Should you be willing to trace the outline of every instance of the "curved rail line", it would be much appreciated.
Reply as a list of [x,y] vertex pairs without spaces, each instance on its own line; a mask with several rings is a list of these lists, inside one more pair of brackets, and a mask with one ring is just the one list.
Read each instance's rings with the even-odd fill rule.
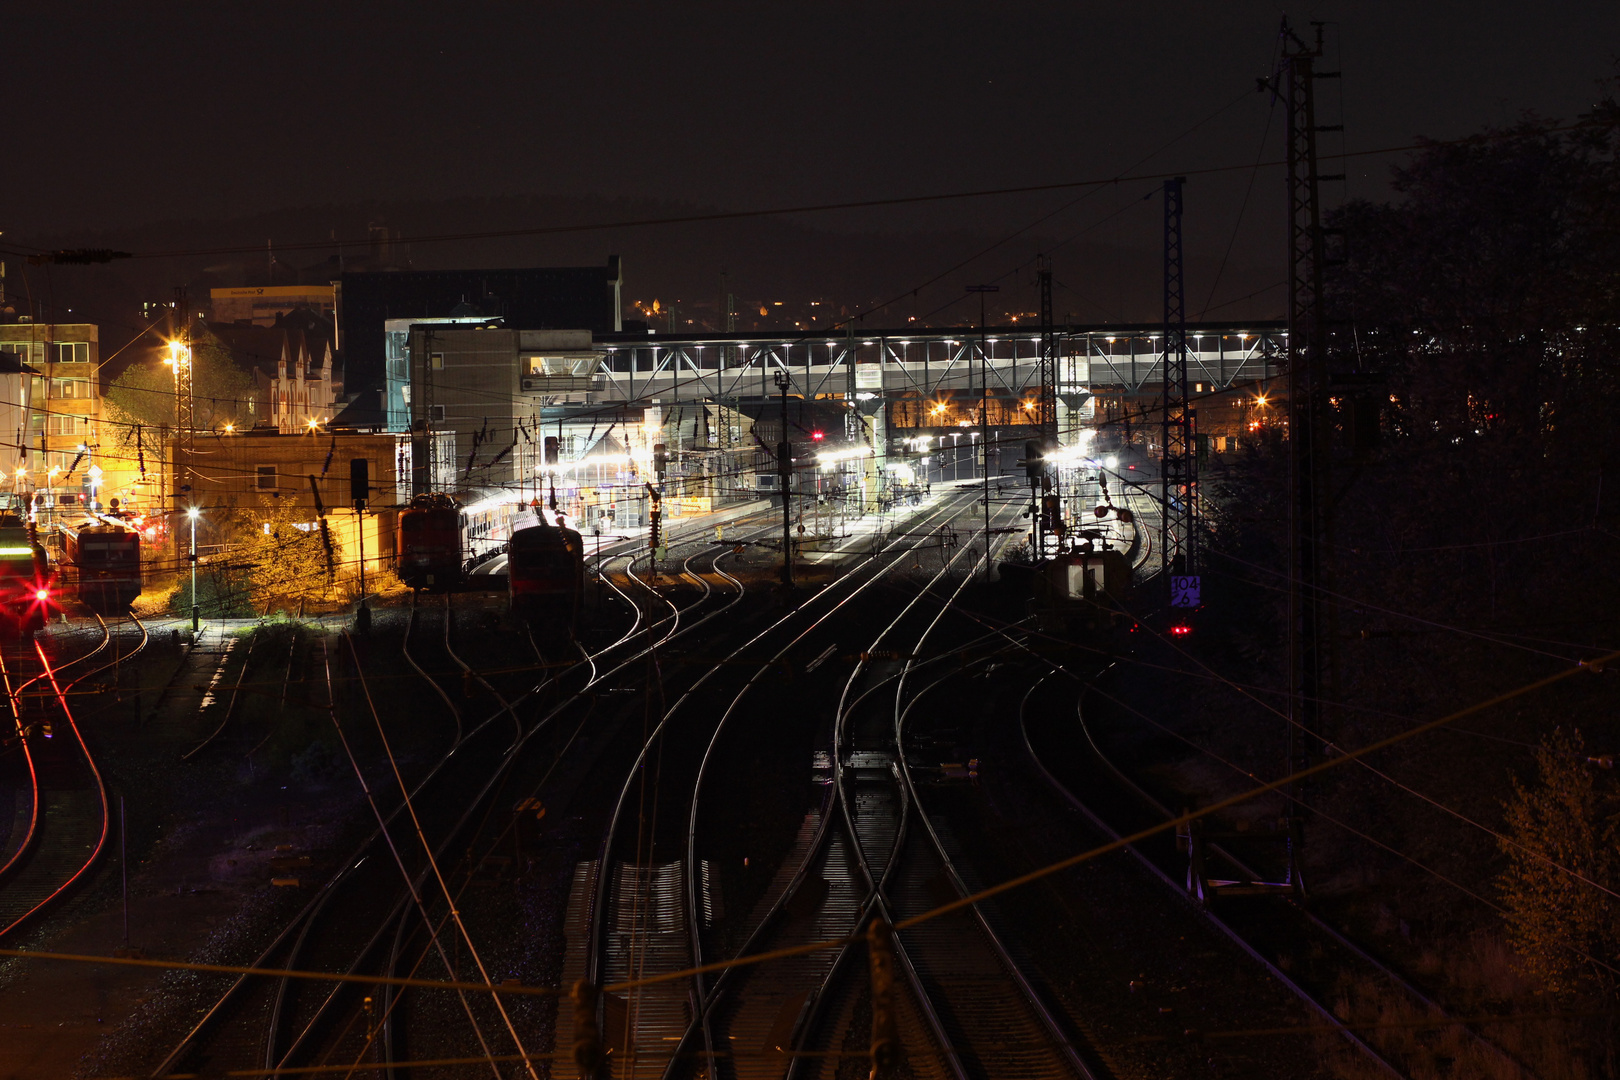
[[76,754],[65,740],[36,748],[29,758],[33,805],[29,835],[0,872],[0,939],[21,928],[63,899],[91,870],[105,850],[111,823],[110,804],[105,781],[68,703],[67,691],[85,678],[106,669],[110,664],[93,669],[64,687],[60,675],[74,665],[89,661],[107,647],[112,633],[98,615],[103,638],[94,649],[55,668],[39,640],[32,642],[40,671],[12,690],[9,673],[5,678],[14,715],[23,716],[22,695],[28,686],[41,682],[48,684],[56,706],[72,735]]
[[[858,917],[858,897],[812,897],[808,905],[800,888],[812,879],[812,865],[823,858],[848,870],[848,842],[840,835],[834,836],[828,832],[831,786],[827,798],[814,814],[815,825],[807,834],[803,829],[794,851],[788,855],[795,868],[737,953],[753,953],[762,935],[789,929],[777,926],[788,912],[793,922],[805,922],[814,906],[815,932],[824,937],[842,935]],[[693,806],[687,826],[688,916],[692,926],[694,956],[700,963],[705,960],[697,910],[697,832],[702,793],[718,745],[745,696],[753,690],[767,669],[763,665],[737,694],[721,718],[705,752],[694,788]],[[734,976],[727,970],[707,988],[701,975],[694,980],[694,996],[700,1003],[699,1016],[687,1030],[682,1047],[699,1031],[704,1041],[704,1054],[715,1054],[712,1021],[723,1008],[737,978],[749,983],[752,972]],[[953,499],[933,514],[923,515],[923,534],[932,534],[940,517],[947,522],[972,505],[971,493],[960,502]],[[777,653],[771,663],[778,662],[812,630],[852,601],[853,593]],[[872,575],[872,583],[902,566],[898,557]],[[903,534],[878,551],[878,556],[895,547],[902,556],[907,549],[898,546],[908,535]],[[747,1031],[751,1025],[747,1017],[731,1017],[731,1027]],[[771,1018],[766,1017],[764,1031],[753,1033],[770,1035]],[[826,843],[837,844],[837,851],[823,851]]]
[[[987,923],[967,916],[897,934],[896,958],[931,1046],[908,1046],[914,1069],[942,1066],[951,1077],[1014,1075],[1091,1077],[1059,1023],[1032,989]],[[905,674],[896,682],[891,726],[856,723],[856,701],[840,709],[835,774],[839,807],[867,893],[857,927],[876,914],[891,922],[937,905],[933,884],[942,872],[950,874],[952,887],[961,888],[942,848],[929,843],[932,827],[919,832],[910,827],[915,798],[904,761]],[[798,1026],[794,1046],[797,1051],[840,1045],[853,1015],[856,962],[865,949],[851,941],[835,956]],[[912,652],[920,651],[973,574],[970,569],[919,635]],[[877,637],[871,652],[932,589],[933,582]],[[892,737],[895,754],[892,759],[856,744],[883,745]],[[789,1076],[807,1073],[814,1063],[808,1058],[795,1058]],[[853,688],[858,670],[845,688]]]
[[[949,972],[949,980],[971,977],[967,954],[977,949],[990,955],[973,958],[979,971],[991,976],[989,982],[1011,983],[1016,993],[1004,996],[986,992],[984,986],[973,984],[970,991],[979,993],[984,1008],[957,1009],[957,1015],[971,1020],[979,1030],[965,1031],[968,1047],[992,1047],[991,1052],[978,1054],[980,1065],[989,1076],[1071,1075],[1086,1080],[1095,1080],[1094,1072],[1081,1057],[1063,1023],[1028,980],[991,924],[981,904],[972,904],[955,918],[944,919],[898,934],[904,940],[915,940],[919,954],[934,953],[924,961]],[[905,742],[906,721],[917,703],[961,673],[947,673],[902,704],[905,674],[896,692],[894,730],[896,756],[908,806],[915,807],[931,850],[918,862],[936,861],[959,900],[972,892],[948,851],[919,796]],[[902,918],[937,906],[937,898],[925,894],[912,898],[917,910],[897,912]],[[1046,1054],[1030,1054],[1033,1045],[1043,1038],[1047,1043]],[[950,609],[943,605],[925,637]],[[907,874],[915,885],[921,876],[914,866]],[[904,673],[909,674],[915,661],[907,661]]]
[[[403,970],[414,972],[427,956],[425,949],[430,946],[440,930],[444,928],[449,915],[439,921],[437,926],[427,919],[425,911],[420,913],[421,920],[428,926],[429,940],[418,943],[414,953],[415,959],[408,964],[404,944],[407,924],[412,921],[411,912],[407,910],[402,910],[398,921],[394,925],[394,941],[390,952],[389,971],[396,973]],[[508,759],[488,782],[485,790],[468,808],[461,821],[445,835],[452,838],[462,834],[474,817],[488,818],[488,808],[493,791],[503,782],[502,776],[512,768],[512,759]],[[397,1036],[399,1000],[402,996],[389,995],[385,1001],[384,1014],[382,1019],[385,1061],[397,1060],[398,1056],[394,1043]],[[467,887],[465,883],[455,894],[445,897],[451,905],[450,910],[452,914],[461,901],[461,891]],[[728,604],[716,611],[710,613],[701,621],[705,622],[719,615],[731,605]],[[710,595],[707,591],[699,600],[681,611],[694,610]],[[629,663],[633,661],[633,657],[603,675],[608,675],[621,670]],[[524,735],[525,741],[538,732],[539,726]],[[685,569],[690,572],[693,555],[685,561]],[[501,837],[496,837],[490,849],[501,843]],[[676,632],[672,629],[671,634],[658,640],[662,641]],[[718,558],[730,552],[723,552],[714,557]],[[572,736],[564,748],[572,744]],[[564,706],[559,706],[553,713],[558,712]],[[741,585],[739,581],[738,585],[740,597]],[[418,880],[425,880],[418,874]],[[670,619],[675,615],[672,611]],[[565,706],[571,702],[564,702]]]
[[[1306,924],[1309,932],[1320,934],[1406,996],[1421,1009],[1448,1019],[1451,1012],[1413,985],[1398,972],[1375,957],[1335,927],[1292,897],[1279,897],[1274,899]],[[1167,817],[1175,816],[1166,806],[1128,776],[1113,760],[1103,752],[1083,715],[1083,695],[1076,703],[1077,720],[1092,754],[1118,784],[1152,810]],[[1040,759],[1029,736],[1024,711],[1020,709],[1020,729],[1026,747],[1040,772],[1061,796],[1093,820],[1101,820],[1095,810],[1081,805],[1067,786],[1057,779]],[[1460,1020],[1455,1022],[1479,1048],[1497,1059],[1498,1063],[1530,1078],[1535,1075],[1526,1065],[1467,1023]],[[1220,917],[1219,912],[1200,906],[1204,915],[1275,973],[1277,969],[1236,927]],[[1257,881],[1263,876],[1228,848],[1211,842],[1210,851],[1248,879]],[[1155,871],[1157,877],[1186,897],[1186,886],[1175,881],[1145,853],[1131,847],[1132,855]],[[1320,1014],[1329,1012],[1308,990],[1282,975],[1282,982]],[[1361,1040],[1335,1017],[1328,1022],[1359,1047]],[[1369,1045],[1366,1049],[1392,1072],[1399,1071]]]
[[[617,977],[618,968],[645,970],[648,959],[637,931],[614,938],[627,945],[630,951],[611,960],[605,951],[610,907],[634,925],[643,925],[647,914],[645,899],[651,889],[666,895],[662,906],[679,908],[678,887],[671,893],[669,881],[652,882],[649,869],[632,862],[629,879],[614,871],[613,853],[619,844],[620,825],[627,819],[626,809],[637,780],[647,766],[649,756],[658,747],[660,774],[663,768],[665,735],[671,720],[716,674],[735,662],[742,652],[840,590],[830,586],[807,599],[799,609],[779,617],[704,672],[673,704],[663,710],[657,723],[643,736],[641,748],[618,786],[618,793],[598,848],[594,869],[584,882],[589,901],[584,905],[585,977],[600,983],[610,971]],[[686,1020],[675,1020],[668,1010],[682,1008],[678,1001],[649,1003],[638,999],[629,1004],[637,1013],[649,1009],[664,1016],[657,1024],[678,1033],[686,1027]],[[800,634],[771,660],[757,663],[747,685],[751,686],[804,635]],[[658,957],[653,964],[661,969],[674,961],[673,954]],[[686,903],[690,907],[694,877],[687,875]],[[622,896],[616,904],[611,898],[616,889]],[[732,710],[746,690],[733,698]],[[735,581],[729,574],[719,573],[728,580]]]
[[[711,768],[720,739],[744,698],[754,689],[766,671],[867,588],[902,564],[896,557],[858,585],[856,589],[798,633],[771,660],[759,662],[744,686],[737,691],[710,735],[699,763],[685,833],[685,904],[691,955],[700,963],[706,961],[698,907],[697,885],[701,875],[696,853],[699,815],[704,785],[711,775]],[[706,987],[701,977],[693,981],[694,1001],[701,1003],[694,1010],[666,1068],[671,1074],[679,1068],[677,1057],[695,1038],[703,1041],[702,1055],[721,1065],[728,1055],[713,1056],[716,1038],[709,1028],[721,1016],[721,1006],[736,979],[727,972],[716,979],[712,987]],[[798,885],[808,876],[806,866],[820,857],[828,819],[824,807],[812,837],[800,836],[801,859],[795,879],[779,894],[739,952],[752,953],[761,936],[779,921],[779,915],[798,893]],[[925,518],[952,517],[971,505],[971,492],[965,500],[953,500]],[[869,566],[882,554],[903,554],[906,549],[900,546],[907,537],[903,533],[866,558]],[[847,925],[840,925],[830,936],[847,931]],[[857,581],[857,576],[849,573],[840,581]],[[953,565],[963,552],[959,550],[947,565]],[[830,588],[821,595],[832,595]]]
[[[465,729],[453,748],[408,790],[409,799],[420,800],[446,767],[475,736],[537,694],[544,686],[580,670],[588,676],[575,694],[581,694],[636,661],[647,649],[643,649],[605,670],[598,665],[608,656],[631,642],[638,634],[633,630],[594,654],[581,649],[581,660],[556,675],[548,675],[515,700],[508,701],[480,723]],[[302,949],[299,939],[309,940],[314,922],[334,893],[367,858],[379,840],[389,840],[388,831],[407,805],[403,802],[382,818],[379,828],[368,837],[338,871],[261,953],[254,966],[269,966],[291,949]],[[224,1019],[225,1011],[240,998],[249,980],[237,979],[213,1003],[157,1068],[157,1076],[173,1071],[186,1056],[199,1048],[205,1035]],[[522,746],[574,699],[568,696],[539,720],[491,766],[485,782],[446,837],[457,836],[480,807]],[[306,1018],[296,1036],[284,1041],[278,1030],[268,1032],[264,1045],[279,1044],[286,1052],[266,1055],[284,1060],[311,1039],[314,1027],[331,1002],[319,1004],[313,1018]],[[380,920],[370,941],[363,942],[349,967],[353,970],[363,966],[380,938],[393,928],[394,914]],[[612,582],[606,583],[639,613],[635,624],[641,625],[640,609]],[[285,1008],[276,1017],[278,1029],[289,1016]],[[650,635],[660,624],[648,624],[639,635]]]

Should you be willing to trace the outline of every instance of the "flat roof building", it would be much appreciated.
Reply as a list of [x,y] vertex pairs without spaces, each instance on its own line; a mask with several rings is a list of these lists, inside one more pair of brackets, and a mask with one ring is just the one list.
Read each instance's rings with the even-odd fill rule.
[[498,318],[511,330],[583,329],[597,334],[616,333],[622,329],[621,308],[622,271],[619,256],[611,256],[603,266],[585,267],[343,273],[336,296],[339,327],[339,347],[344,359],[348,384],[353,390],[383,382],[386,363],[386,322],[399,319],[431,320],[455,316]]

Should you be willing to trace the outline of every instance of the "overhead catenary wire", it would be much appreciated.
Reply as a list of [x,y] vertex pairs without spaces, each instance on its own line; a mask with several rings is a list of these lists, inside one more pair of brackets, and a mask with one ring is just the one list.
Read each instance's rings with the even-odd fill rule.
[[[1477,701],[1436,718],[1357,747],[1246,791],[1218,800],[1194,813],[1181,814],[987,887],[899,922],[896,929],[909,928],[1016,889],[1191,823],[1198,817],[1218,813],[1313,776],[1336,770],[1356,760],[1577,677],[1592,674],[1620,662],[1620,650],[1598,656],[1571,667]],[[555,988],[408,979],[398,977],[298,971],[0,948],[0,956],[181,970],[449,989],[463,988],[496,995],[559,996]],[[752,966],[786,957],[843,946],[855,939],[842,937],[743,956],[602,987],[605,992],[617,992],[733,967]]]
[[[456,899],[444,877],[417,813],[410,786],[405,782],[378,713],[363,680],[361,686],[374,720],[378,735],[424,855],[448,907],[457,932],[466,945],[470,956],[482,977],[486,993],[494,987],[468,928],[461,918]],[[509,1015],[499,997],[492,997],[492,1001],[506,1028],[514,1046],[522,1054],[523,1044]],[[399,868],[426,924],[432,926],[424,902],[409,875],[404,873],[404,863],[399,861]],[[438,936],[434,935],[434,942],[447,973],[455,970]],[[359,659],[352,638],[345,631],[342,636],[359,664]],[[486,1055],[490,1050],[475,1019],[473,1025]],[[530,1064],[528,1070],[532,1080],[540,1080]],[[379,812],[379,823],[386,837],[387,831]]]
[[[575,224],[486,230],[401,237],[400,242],[414,245],[488,239],[501,239],[806,214],[1041,193],[1141,181],[1160,181],[1178,176],[1216,175],[1253,170],[1256,164],[1235,164],[1135,174],[1127,173],[1054,182],[914,195],[731,211],[720,211]],[[1526,137],[1525,131],[1487,132],[1451,140],[1426,140],[1319,156],[1319,161],[1348,160],[1425,150],[1438,146],[1473,145]],[[132,258],[146,259],[237,254],[260,251],[258,244],[134,252]],[[1537,127],[1532,134],[1543,135],[1611,127],[1613,123],[1598,116],[1563,124],[1548,124]],[[344,246],[364,246],[365,242],[348,238],[284,244],[282,250],[326,251]],[[0,252],[26,257],[47,254],[44,248],[26,249],[14,243],[0,244]],[[1258,167],[1271,168],[1286,166],[1286,159],[1262,161]]]

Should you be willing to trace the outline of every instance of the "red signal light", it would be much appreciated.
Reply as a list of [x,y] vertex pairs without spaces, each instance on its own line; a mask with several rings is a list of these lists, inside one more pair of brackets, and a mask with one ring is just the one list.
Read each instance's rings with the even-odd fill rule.
[[1171,627],[1171,634],[1175,636],[1185,636],[1192,633],[1192,627],[1184,624],[1179,624]]
[[49,590],[42,588],[35,590],[35,599],[42,602],[48,600],[49,596]]
[[820,441],[824,439],[824,433],[818,429],[811,432],[811,439],[815,441]]

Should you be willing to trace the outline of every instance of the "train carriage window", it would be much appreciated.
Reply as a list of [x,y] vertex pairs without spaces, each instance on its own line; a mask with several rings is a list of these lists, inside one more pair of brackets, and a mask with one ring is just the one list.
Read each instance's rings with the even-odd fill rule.
[[277,470],[275,465],[261,465],[255,467],[255,475],[256,489],[263,491],[273,491],[277,489]]

